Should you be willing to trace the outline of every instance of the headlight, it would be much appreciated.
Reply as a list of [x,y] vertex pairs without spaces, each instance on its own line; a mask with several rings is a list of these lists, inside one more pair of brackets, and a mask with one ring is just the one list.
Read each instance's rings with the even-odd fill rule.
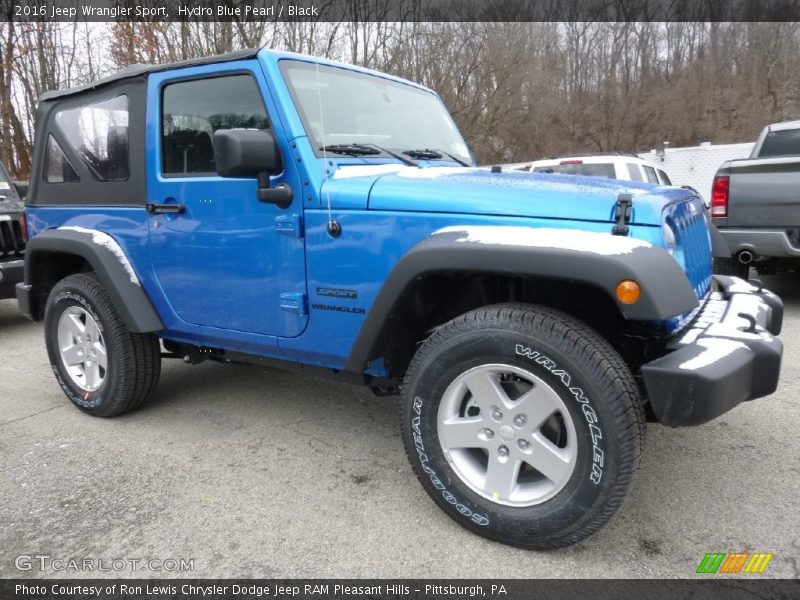
[[686,270],[686,258],[684,254],[683,249],[680,245],[678,236],[671,223],[668,221],[662,225],[662,230],[666,249],[673,257],[682,269]]
[[670,255],[674,256],[677,244],[677,241],[675,233],[671,226],[667,221],[662,226],[662,231],[666,248]]

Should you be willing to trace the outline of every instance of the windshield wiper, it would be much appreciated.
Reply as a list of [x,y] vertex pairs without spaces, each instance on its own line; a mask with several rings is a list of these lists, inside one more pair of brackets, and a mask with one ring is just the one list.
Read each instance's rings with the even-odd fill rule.
[[466,162],[452,154],[447,152],[444,152],[444,154],[460,165],[465,167],[469,167],[470,165]]
[[333,153],[353,156],[376,155],[381,153],[380,149],[368,145],[358,144],[334,144],[320,147],[320,150]]
[[377,145],[373,144],[366,144],[369,146],[393,157],[399,160],[405,164],[405,165],[417,167],[418,163],[406,157],[401,154]]
[[328,145],[320,148],[320,150],[340,154],[355,156],[377,155],[383,153],[393,157],[401,161],[405,165],[417,167],[418,163],[396,152],[374,144],[368,143],[364,144],[360,143],[353,143],[351,144],[340,144]]
[[462,166],[469,167],[468,163],[447,152],[441,150],[427,149],[412,149],[402,153],[415,158],[426,160],[431,160],[440,159],[446,156]]
[[416,150],[408,150],[403,152],[403,154],[419,159],[426,160],[440,159],[443,158],[443,154],[437,151],[426,149],[418,149]]

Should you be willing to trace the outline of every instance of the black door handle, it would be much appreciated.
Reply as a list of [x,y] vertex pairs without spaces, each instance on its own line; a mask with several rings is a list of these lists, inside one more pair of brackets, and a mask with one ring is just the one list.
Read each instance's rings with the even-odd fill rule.
[[185,211],[185,205],[172,203],[168,204],[162,204],[148,203],[146,206],[146,211],[150,214],[183,214]]

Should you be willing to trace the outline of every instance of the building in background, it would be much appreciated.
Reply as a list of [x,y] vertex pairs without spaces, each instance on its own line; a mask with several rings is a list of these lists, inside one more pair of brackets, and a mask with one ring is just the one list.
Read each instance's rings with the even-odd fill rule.
[[703,142],[699,146],[676,148],[654,149],[648,152],[637,154],[640,158],[663,167],[674,185],[687,185],[692,187],[700,193],[706,205],[709,206],[711,189],[715,172],[724,161],[749,157],[753,147],[754,142],[730,144],[713,144],[709,142]]

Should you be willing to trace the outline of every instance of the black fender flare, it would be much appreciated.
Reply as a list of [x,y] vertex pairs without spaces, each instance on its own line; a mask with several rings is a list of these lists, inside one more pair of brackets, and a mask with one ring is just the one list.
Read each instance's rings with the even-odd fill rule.
[[[397,263],[389,274],[371,307],[345,364],[345,371],[363,372],[380,337],[385,324],[402,300],[404,290],[419,277],[439,272],[500,273],[538,277],[590,285],[601,290],[611,298],[625,319],[643,321],[662,321],[693,310],[699,304],[688,278],[673,258],[663,249],[638,239],[580,230],[507,226],[456,226],[439,230],[412,247]],[[615,290],[619,282],[628,279],[637,281],[642,289],[640,298],[635,304],[623,304],[617,300]]]
[[26,246],[24,284],[31,298],[35,298],[38,294],[49,290],[37,289],[37,280],[35,270],[42,260],[54,260],[46,255],[68,254],[83,258],[95,273],[107,292],[129,330],[138,333],[154,332],[164,329],[163,324],[120,245],[112,236],[100,231],[76,227],[45,230],[31,239]]

